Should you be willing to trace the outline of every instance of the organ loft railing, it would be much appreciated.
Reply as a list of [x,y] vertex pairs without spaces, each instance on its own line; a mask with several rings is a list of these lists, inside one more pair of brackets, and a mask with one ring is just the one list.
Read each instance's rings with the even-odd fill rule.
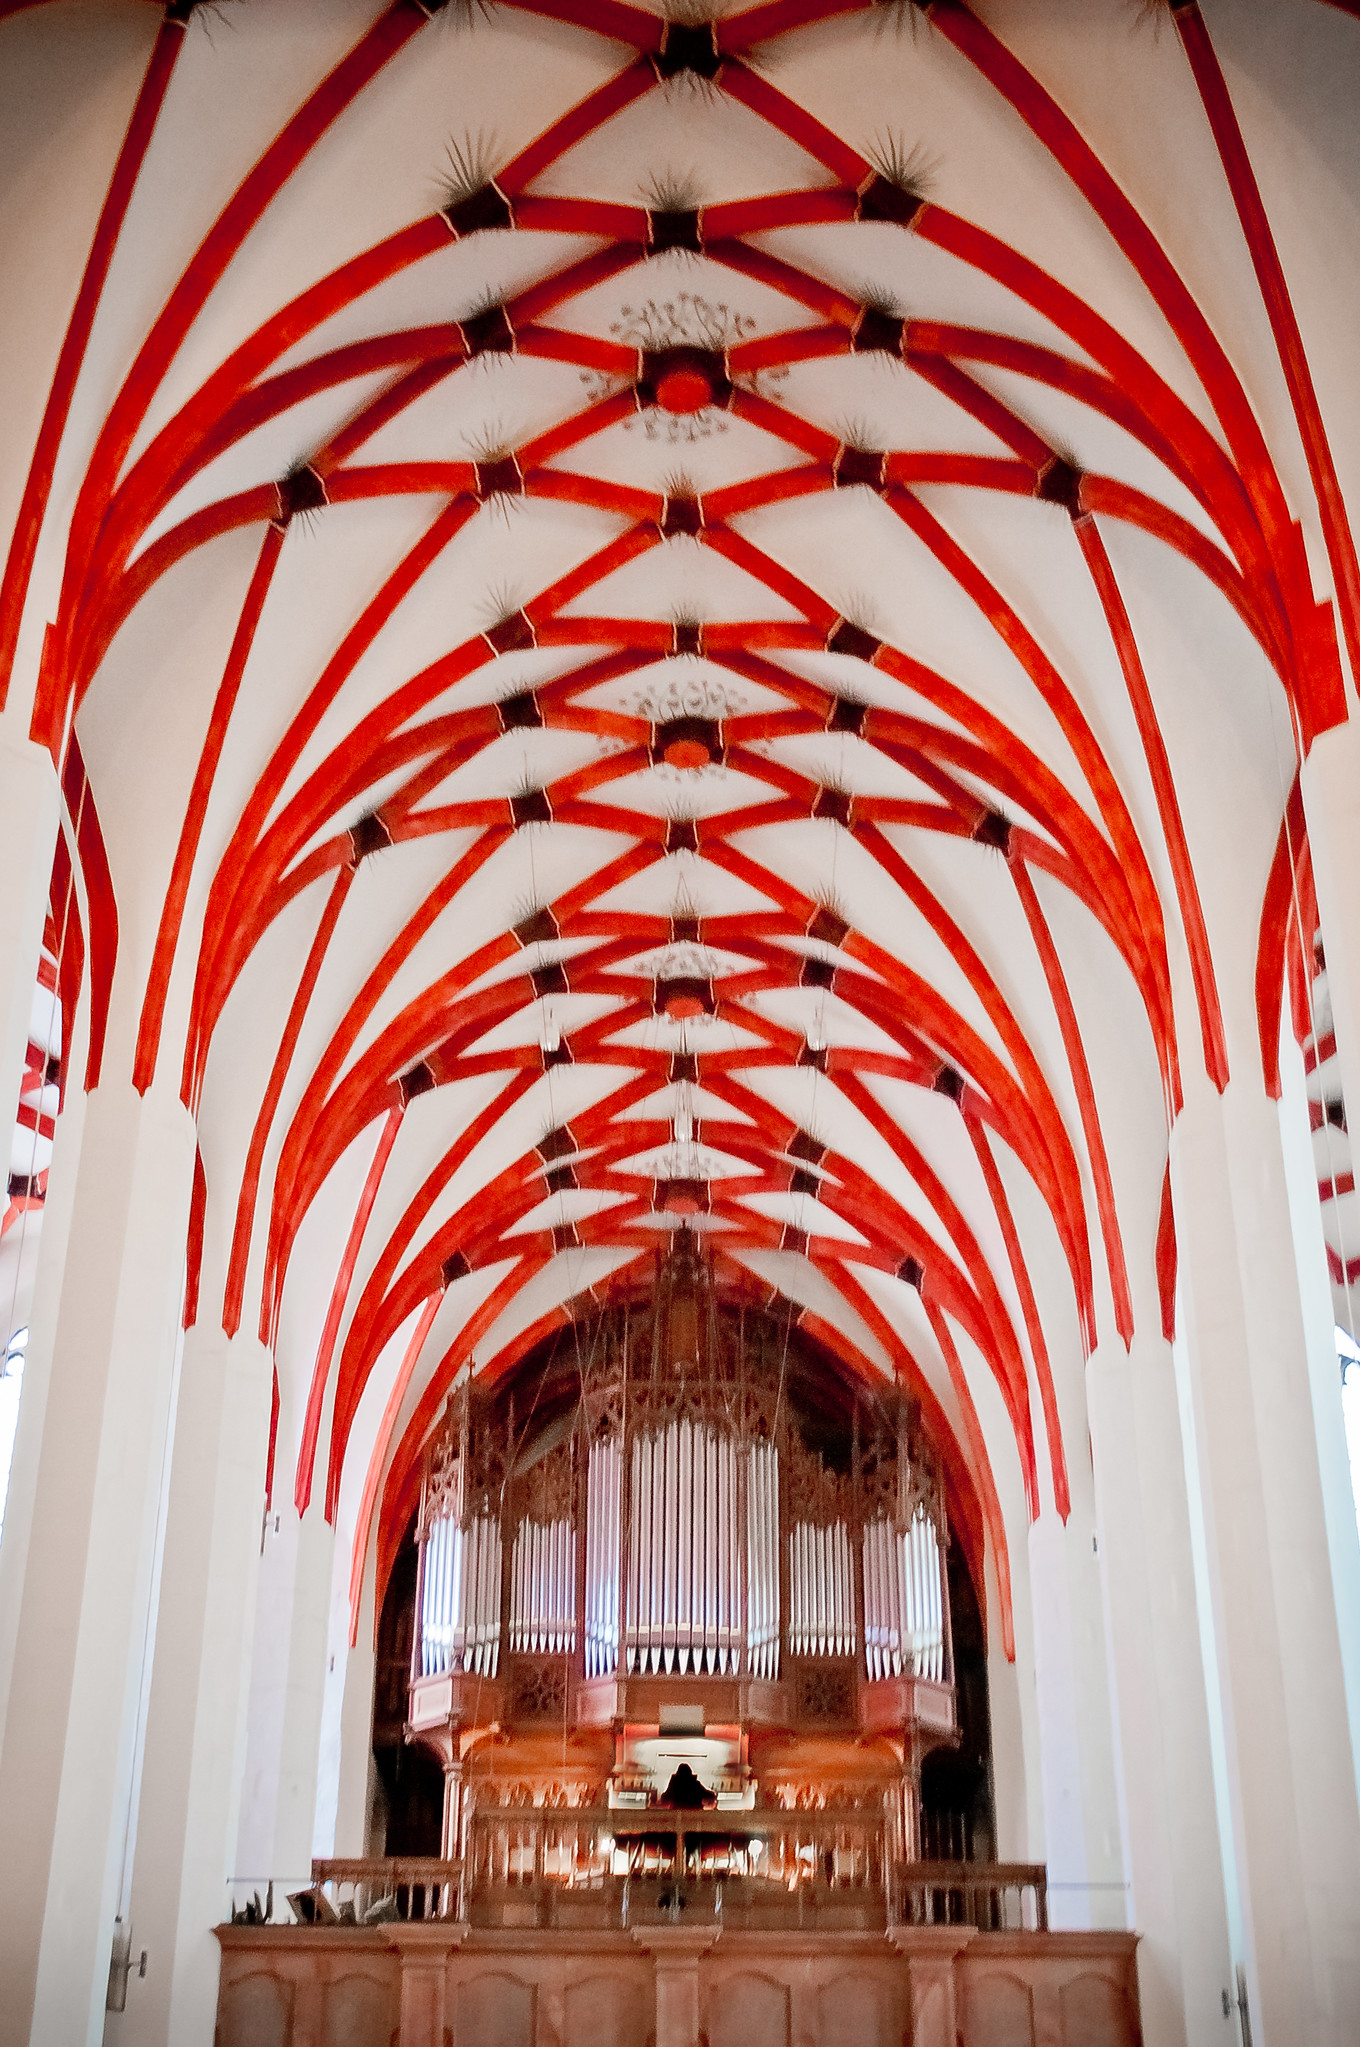
[[906,1395],[834,1384],[790,1363],[788,1319],[719,1302],[706,1259],[687,1238],[658,1267],[651,1295],[580,1324],[540,1369],[486,1394],[464,1377],[428,1450],[417,1532],[419,1562],[409,1730],[457,1775],[479,1729],[495,1725],[502,1742],[533,1726],[612,1731],[615,1750],[604,1781],[584,1787],[580,1801],[642,1802],[662,1789],[637,1730],[726,1730],[727,1751],[704,1754],[722,1804],[825,1800],[798,1761],[798,1737],[878,1737],[900,1766],[874,1790],[902,1852],[917,1853],[919,1763],[928,1749],[956,1735],[942,1469]]

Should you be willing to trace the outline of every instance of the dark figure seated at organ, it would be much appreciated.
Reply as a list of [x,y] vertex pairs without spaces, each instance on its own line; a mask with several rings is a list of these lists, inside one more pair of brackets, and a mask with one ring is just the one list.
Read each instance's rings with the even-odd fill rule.
[[715,1807],[718,1795],[701,1782],[688,1763],[682,1762],[674,1771],[659,1800],[660,1804],[673,1809],[695,1811]]

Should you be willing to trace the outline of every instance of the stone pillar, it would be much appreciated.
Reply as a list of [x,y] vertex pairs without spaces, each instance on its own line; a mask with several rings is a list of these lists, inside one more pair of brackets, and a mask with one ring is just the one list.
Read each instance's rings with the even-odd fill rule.
[[1030,1528],[1028,1550],[1034,1636],[1046,1860],[1048,1865],[1050,1923],[1059,1928],[1123,1927],[1126,1920],[1100,1578],[1093,1544],[1089,1491],[1074,1482],[1072,1511],[1065,1525],[1050,1505]]
[[47,914],[59,811],[58,781],[50,754],[25,737],[12,716],[0,716],[0,816],[4,822],[4,873],[0,896],[0,1113],[8,1131],[17,1105],[29,1032],[44,925]]
[[[47,912],[59,810],[57,778],[50,755],[27,739],[13,709],[0,717],[0,811],[4,832],[4,860],[0,896],[0,1130],[5,1131],[5,1173],[33,1013],[44,923]],[[2,1744],[15,1644],[20,1588],[26,1560],[47,1359],[44,1332],[35,1309],[29,1320],[31,1332],[8,1495],[4,1502],[5,1540],[0,1552],[0,1740]],[[51,1231],[46,1212],[39,1261],[40,1276],[64,1243],[64,1230]],[[62,1116],[62,1127],[73,1121],[77,1132],[62,1144],[63,1154],[78,1153],[79,1117]],[[51,1294],[54,1282],[39,1278],[34,1296]],[[11,1332],[0,1328],[0,1346]]]
[[1317,1186],[1317,1171],[1310,1127],[1306,1077],[1300,1049],[1286,1033],[1281,1048],[1282,1097],[1277,1107],[1295,1265],[1298,1273],[1316,1445],[1349,1716],[1351,1743],[1360,1797],[1360,1535],[1357,1531],[1356,1494],[1351,1474],[1335,1334],[1336,1323]]
[[[1360,725],[1354,719],[1316,739],[1300,775],[1327,972],[1327,990],[1345,1103],[1358,1131],[1349,1133],[1352,1161],[1360,1125]],[[1346,1668],[1353,1745],[1360,1778],[1360,1559],[1355,1538],[1355,1491],[1349,1467],[1331,1331],[1335,1318],[1329,1282],[1321,1289],[1328,1331],[1310,1350],[1318,1443]],[[1315,1160],[1306,1122],[1305,1088],[1299,1055],[1286,1028],[1280,1068],[1284,1091],[1281,1113],[1298,1255],[1303,1270],[1321,1254]],[[1345,1253],[1352,1258],[1358,1247],[1346,1243]],[[1291,1100],[1298,1104],[1294,1118],[1288,1113]],[[1360,1314],[1360,1296],[1351,1303]]]
[[177,1354],[194,1152],[192,1120],[171,1091],[152,1090],[143,1100],[129,1085],[110,1082],[88,1099],[62,1284],[51,1308],[55,1325],[0,1772],[5,1861],[14,1878],[0,1922],[0,2038],[9,2043],[98,2042],[102,2034],[111,1942],[131,1819],[134,1761]]
[[1222,1991],[1233,1982],[1222,1862],[1174,1362],[1163,1336],[1139,1332],[1130,1354],[1118,1342],[1102,1344],[1086,1365],[1087,1399],[1119,1771],[1130,1926],[1139,1933],[1138,1966],[1143,2037],[1147,2047],[1223,2047]]
[[1186,1103],[1172,1136],[1171,1159],[1194,1454],[1191,1500],[1202,1526],[1213,1659],[1219,1694],[1227,1813],[1254,2047],[1281,2047],[1300,2040],[1336,2047],[1352,2041],[1360,1996],[1360,1826],[1304,1332],[1277,1111],[1250,1072],[1238,1076],[1220,1100],[1202,1076],[1186,1072]]
[[[1016,1603],[1016,1661],[1007,1660],[1002,1643],[998,1610],[1000,1594],[988,1560],[988,1598],[987,1679],[991,1728],[993,1801],[995,1818],[995,1857],[1001,1861],[1042,1861],[1045,1855],[1042,1800],[1037,1763],[1032,1655],[1032,1631],[1028,1627],[1028,1585],[1019,1587],[1026,1604]],[[1027,1632],[1020,1632],[1022,1618]]]
[[42,1454],[47,1394],[51,1379],[53,1345],[76,1191],[87,1098],[78,1088],[67,1099],[57,1123],[38,1248],[27,1351],[0,1550],[0,1755],[3,1751],[10,1690]]
[[448,2047],[451,2031],[448,2009],[448,1966],[451,1954],[466,1935],[467,1927],[440,1922],[426,1923],[415,1922],[390,1929],[390,1939],[400,1955],[400,2023],[396,2047]]
[[[1314,874],[1342,1084],[1350,1115],[1360,1119],[1360,727],[1353,721],[1318,737],[1300,774],[1308,839]],[[1304,933],[1306,958],[1312,933]]]
[[357,1646],[344,1652],[342,1693],[340,1707],[340,1751],[334,1834],[334,1853],[338,1856],[358,1856],[366,1853],[372,1792],[374,1691],[376,1679],[376,1658],[373,1647],[371,1625],[364,1635],[365,1620],[361,1617],[361,1634]]
[[461,1757],[444,1765],[444,1795],[441,1834],[441,1854],[445,1859],[456,1860],[461,1858],[463,1847],[464,1775]]
[[131,1901],[133,1951],[148,1950],[148,1976],[130,1984],[118,2047],[208,2047],[214,2034],[219,1953],[210,1929],[226,1915],[227,1881],[233,1875],[245,1733],[244,1719],[267,1455],[272,1369],[268,1352],[255,1339],[197,1327],[186,1337],[178,1395]]
[[912,2047],[955,2047],[962,2038],[954,1965],[957,1957],[977,1935],[973,1927],[932,1926],[890,1929],[889,1940],[906,1961],[911,2021],[909,2037]]
[[374,1702],[376,1676],[374,1592],[375,1558],[372,1544],[367,1561],[354,1645],[350,1644],[350,1571],[353,1534],[342,1513],[335,1531],[328,1639],[319,1740],[317,1801],[313,1835],[313,1853],[319,1856],[362,1856],[367,1847],[371,1785]]
[[[1352,1161],[1360,1127],[1360,723],[1353,721],[1315,739],[1301,777],[1319,919],[1327,963],[1327,1000],[1348,1115],[1357,1125],[1350,1135]],[[1356,1773],[1360,1778],[1360,1555],[1356,1549],[1356,1494],[1350,1471],[1331,1332],[1335,1318],[1329,1280],[1319,1291],[1327,1328],[1309,1348],[1319,1453],[1346,1670]],[[1324,1256],[1317,1200],[1317,1165],[1308,1129],[1302,1060],[1287,1029],[1279,1067],[1285,1094],[1280,1109],[1294,1229],[1301,1270]],[[1360,1296],[1352,1295],[1352,1323],[1360,1318]],[[1347,1242],[1343,1252],[1352,1258],[1360,1247]],[[1297,1101],[1297,1114],[1289,1118],[1290,1101]]]
[[334,1535],[316,1504],[301,1521],[289,1501],[279,1502],[286,1481],[276,1480],[275,1508],[268,1524],[261,1563],[251,1674],[246,1762],[236,1866],[240,1876],[307,1879],[313,1853],[334,1543]]
[[655,2047],[699,2047],[700,2036],[699,1961],[720,1938],[720,1929],[662,1925],[632,1930],[634,1940],[654,1960],[656,2013]]

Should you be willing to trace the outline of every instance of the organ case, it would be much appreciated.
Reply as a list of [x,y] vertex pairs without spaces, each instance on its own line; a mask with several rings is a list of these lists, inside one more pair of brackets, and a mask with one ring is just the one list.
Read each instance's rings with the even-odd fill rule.
[[815,1413],[790,1364],[787,1320],[720,1302],[702,1252],[684,1244],[659,1265],[651,1294],[577,1325],[542,1367],[486,1392],[463,1379],[429,1448],[418,1528],[420,1560],[409,1730],[451,1761],[478,1727],[646,1728],[687,1713],[696,1728],[895,1734],[915,1754],[954,1730],[943,1473],[907,1396],[895,1388],[850,1390],[850,1418]]

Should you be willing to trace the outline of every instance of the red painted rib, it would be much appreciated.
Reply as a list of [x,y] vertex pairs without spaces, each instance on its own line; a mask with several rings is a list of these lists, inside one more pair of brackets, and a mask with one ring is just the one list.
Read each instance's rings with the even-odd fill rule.
[[1133,1336],[1133,1313],[1114,1191],[1083,1041],[1062,968],[1031,879],[1023,863],[1015,863],[1011,871],[1038,950],[1061,1031],[1077,1097],[1096,1194],[1111,1283],[1116,1325],[1127,1349]]
[[[1221,1093],[1229,1079],[1226,1042],[1207,931],[1167,752],[1126,607],[1094,518],[1076,521],[1077,536],[1097,590],[1121,664],[1152,781],[1180,905],[1199,1009],[1206,1071]],[[1172,1121],[1180,1110],[1178,1094],[1168,1106]]]
[[4,708],[27,589],[58,452],[98,305],[121,228],[183,41],[182,28],[162,22],[117,158],[63,341],[29,469],[0,587],[0,711]]
[[164,1011],[189,884],[215,775],[239,688],[282,544],[283,532],[272,524],[266,531],[216,697],[181,828],[165,904],[162,909],[141,1017],[133,1071],[133,1084],[144,1093],[154,1077]]
[[392,1108],[384,1124],[360,1196],[333,1288],[317,1354],[305,1411],[295,1478],[294,1502],[299,1515],[304,1514],[310,1501],[314,1462],[326,1385],[341,1321],[363,1237],[402,1118],[401,1105]]
[[[1307,358],[1278,251],[1223,73],[1196,0],[1175,9],[1174,18],[1211,126],[1274,335],[1315,492],[1353,674],[1360,688],[1360,565]],[[1323,712],[1328,723],[1343,722],[1347,714],[1344,693]]]

